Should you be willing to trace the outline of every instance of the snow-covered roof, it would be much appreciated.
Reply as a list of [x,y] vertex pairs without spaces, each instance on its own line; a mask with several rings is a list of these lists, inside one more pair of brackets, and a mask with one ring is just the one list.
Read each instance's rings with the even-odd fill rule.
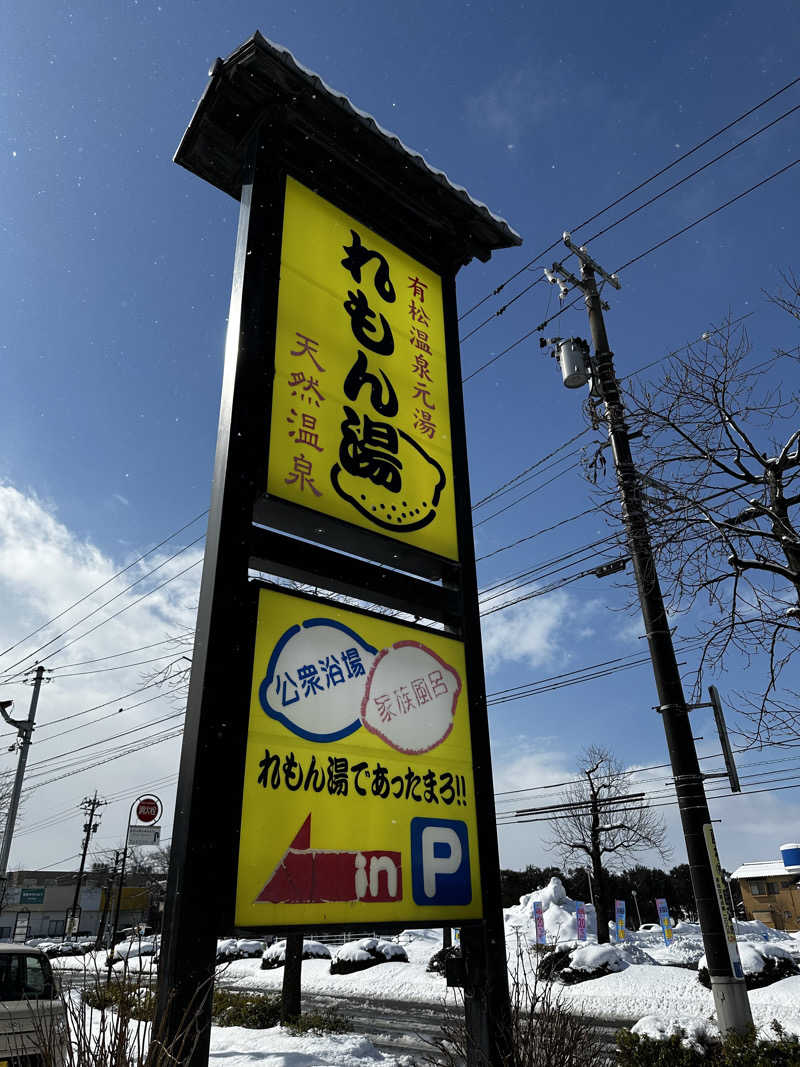
[[739,880],[750,878],[766,878],[780,876],[785,876],[791,873],[786,869],[781,861],[757,861],[746,863],[737,868],[732,874],[730,878]]
[[217,59],[210,72],[211,78],[175,156],[175,161],[234,197],[239,199],[246,153],[253,132],[263,121],[269,124],[266,137],[275,136],[274,156],[287,164],[307,163],[310,148],[316,149],[319,173],[329,174],[331,161],[353,160],[373,181],[387,175],[386,188],[401,187],[401,199],[427,223],[437,219],[467,251],[467,256],[487,260],[494,249],[522,244],[522,239],[509,224],[427,162],[340,93],[330,88],[320,77],[300,64],[289,50],[271,42],[257,32],[225,60]]

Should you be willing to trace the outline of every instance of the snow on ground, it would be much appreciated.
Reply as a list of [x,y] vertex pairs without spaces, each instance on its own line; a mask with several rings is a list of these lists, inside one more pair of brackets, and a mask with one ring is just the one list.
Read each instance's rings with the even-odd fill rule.
[[654,965],[629,966],[623,971],[562,988],[561,993],[562,1001],[577,1010],[596,1017],[635,1020],[650,1014],[677,1016],[697,1014],[709,1015],[714,1011],[712,994],[698,983],[696,972],[684,969]]
[[370,1064],[391,1064],[397,1067],[411,1067],[413,1060],[408,1057],[384,1054],[377,1050],[369,1039],[363,1035],[341,1034],[314,1035],[306,1034],[295,1036],[280,1027],[264,1030],[254,1030],[235,1027],[224,1028],[212,1027],[209,1067],[319,1067],[359,1067]]
[[[697,966],[704,950],[698,924],[677,922],[672,943],[666,946],[659,928],[626,933],[625,941],[615,946],[598,946],[592,933],[587,943],[576,942],[575,905],[555,878],[545,888],[522,897],[519,905],[505,911],[509,963],[512,973],[519,964],[529,974],[533,972],[536,939],[532,902],[542,902],[548,942],[574,947],[573,961],[590,970],[600,962],[623,968],[610,974],[574,985],[556,986],[561,1002],[591,1016],[631,1022],[654,1016],[644,1026],[667,1032],[672,1025],[685,1025],[688,1033],[696,1033],[695,1020],[714,1021],[713,995],[698,983]],[[390,962],[346,975],[330,975],[330,959],[306,959],[302,966],[303,991],[340,997],[344,1011],[348,997],[376,1000],[436,1003],[452,1002],[443,977],[426,971],[430,957],[442,947],[441,930],[407,930],[396,939],[408,955],[408,963]],[[265,1031],[214,1028],[212,1059],[225,1067],[263,1064],[302,1067],[312,1064],[405,1063],[401,1060],[382,1057],[363,1036],[333,1035],[324,1038],[294,1037],[280,1029]],[[791,1033],[800,1034],[800,975],[749,993],[754,1020],[766,1037],[770,1036],[769,1023],[775,1018]],[[773,930],[758,922],[736,923],[742,959],[788,951],[800,957],[800,938]],[[224,962],[217,970],[219,983],[255,991],[280,992],[284,969],[261,970],[260,958]],[[83,970],[105,975],[105,952],[52,959],[56,971]],[[138,957],[127,961],[128,970],[151,968],[153,957]],[[587,907],[587,928],[595,930],[594,914]],[[121,973],[122,961],[115,966],[115,973]]]

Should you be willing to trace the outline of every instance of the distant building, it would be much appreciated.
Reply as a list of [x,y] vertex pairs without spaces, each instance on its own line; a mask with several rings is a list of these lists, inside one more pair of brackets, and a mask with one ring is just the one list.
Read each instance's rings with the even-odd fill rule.
[[[29,937],[60,937],[64,935],[67,913],[72,908],[78,872],[28,871],[9,872],[0,904],[0,940],[10,939],[19,916],[27,915]],[[116,898],[116,886],[108,892],[109,872],[86,872],[83,876],[79,898],[80,915],[79,936],[96,936],[102,922],[111,925]],[[142,874],[126,875],[120,909],[119,929],[142,922],[148,922],[151,917],[151,876]]]
[[780,846],[781,860],[744,863],[732,873],[731,878],[738,881],[745,910],[745,918],[759,920],[771,928],[792,932],[800,930],[800,844],[793,843]]

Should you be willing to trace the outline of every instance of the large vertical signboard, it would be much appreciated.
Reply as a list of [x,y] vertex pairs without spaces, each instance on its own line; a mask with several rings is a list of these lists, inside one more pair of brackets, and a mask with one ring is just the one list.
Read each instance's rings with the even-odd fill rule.
[[241,926],[321,925],[354,923],[463,921],[483,917],[463,642],[394,620],[269,588],[259,589],[259,606],[241,826],[236,921]]
[[289,176],[286,180],[268,472],[268,494],[454,560],[458,557],[457,547],[441,277]]

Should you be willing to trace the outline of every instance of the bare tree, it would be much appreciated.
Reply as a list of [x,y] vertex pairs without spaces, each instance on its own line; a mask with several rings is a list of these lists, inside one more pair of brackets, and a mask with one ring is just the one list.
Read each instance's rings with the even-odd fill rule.
[[[797,646],[800,623],[800,399],[798,388],[798,349],[780,350],[766,358],[757,357],[745,329],[729,321],[701,342],[666,360],[654,382],[624,382],[625,403],[632,432],[637,435],[635,460],[648,513],[656,560],[668,608],[673,615],[689,614],[696,631],[698,661],[695,683],[697,693],[705,670],[721,669],[731,657],[741,666],[765,668],[756,689],[739,694],[739,710],[746,712],[745,734],[755,741],[800,741],[800,696],[781,677]],[[800,281],[787,274],[787,293],[771,299],[794,318],[800,320]]]
[[612,915],[607,871],[627,866],[635,855],[653,850],[666,860],[669,853],[663,819],[631,787],[631,777],[606,748],[591,746],[585,750],[578,767],[581,781],[566,787],[561,795],[562,803],[559,811],[551,817],[549,846],[560,853],[562,864],[590,862],[597,922],[598,942],[609,942],[609,921]]

